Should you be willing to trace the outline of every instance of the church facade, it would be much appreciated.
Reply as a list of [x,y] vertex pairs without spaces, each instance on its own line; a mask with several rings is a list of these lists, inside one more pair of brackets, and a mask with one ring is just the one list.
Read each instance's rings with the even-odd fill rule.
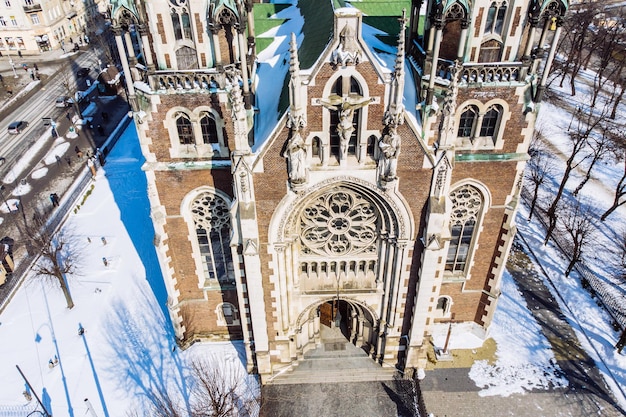
[[[281,59],[287,71],[263,72],[264,62],[257,57],[252,0],[171,0],[167,1],[113,1],[112,22],[144,157],[157,248],[168,293],[168,306],[181,346],[208,341],[244,340],[249,371],[259,373],[264,383],[321,343],[321,326],[337,327],[350,342],[362,348],[378,364],[400,368],[423,368],[435,323],[464,323],[485,338],[500,295],[500,282],[515,231],[515,217],[528,147],[568,3],[560,0],[465,1],[461,0],[413,0],[405,15],[398,17],[398,39],[389,52],[373,46],[364,31],[363,14],[355,7],[332,10],[332,36],[311,67],[301,68],[302,26],[294,25]],[[273,112],[262,106],[267,84],[288,96],[287,110]]]

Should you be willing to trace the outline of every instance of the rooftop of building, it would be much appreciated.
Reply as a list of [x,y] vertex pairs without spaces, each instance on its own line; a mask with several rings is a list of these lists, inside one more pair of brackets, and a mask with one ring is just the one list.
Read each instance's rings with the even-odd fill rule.
[[[410,9],[410,1],[390,1],[374,0],[359,2],[336,1],[332,2],[302,1],[293,0],[289,2],[277,4],[255,4],[254,11],[256,39],[257,45],[256,99],[255,144],[253,151],[257,152],[272,134],[279,120],[286,112],[288,105],[287,91],[290,56],[289,45],[291,34],[295,34],[298,47],[298,57],[302,71],[314,67],[334,38],[334,11],[344,7],[355,7],[363,13],[362,39],[383,71],[393,73],[397,51],[397,42],[402,11]],[[409,117],[414,118],[416,125],[418,118],[415,110],[417,104],[416,87],[409,73],[405,72],[404,105]]]

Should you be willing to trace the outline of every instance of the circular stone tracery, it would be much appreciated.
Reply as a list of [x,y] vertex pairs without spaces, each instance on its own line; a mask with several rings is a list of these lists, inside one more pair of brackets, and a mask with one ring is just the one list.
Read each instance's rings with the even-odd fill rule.
[[314,253],[325,256],[336,256],[366,252],[372,254],[376,253],[377,221],[377,212],[373,204],[365,199],[360,195],[347,190],[329,192],[320,196],[311,202],[304,208],[300,217],[300,223],[302,250],[305,255]]
[[209,231],[214,230],[220,230],[225,227],[230,228],[230,219],[228,205],[223,199],[213,194],[207,193],[200,194],[192,203],[191,208],[192,216],[196,227]]

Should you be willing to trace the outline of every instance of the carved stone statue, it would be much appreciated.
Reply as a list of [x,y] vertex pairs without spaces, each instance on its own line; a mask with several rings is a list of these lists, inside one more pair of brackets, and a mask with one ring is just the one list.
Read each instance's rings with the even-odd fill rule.
[[331,58],[331,62],[336,65],[345,65],[350,63],[355,65],[359,63],[361,51],[360,51],[354,32],[354,30],[351,26],[347,25],[340,31],[340,44],[332,53]]
[[337,111],[339,114],[339,122],[336,129],[340,139],[340,159],[345,159],[347,156],[347,151],[350,138],[354,130],[353,121],[355,110],[368,105],[371,101],[371,99],[363,99],[360,101],[352,102],[345,96],[337,106],[333,101],[326,101],[320,100],[320,103],[326,108]]
[[397,167],[397,159],[400,153],[401,143],[401,138],[399,134],[397,134],[396,127],[392,125],[388,127],[387,133],[379,140],[378,144],[380,152],[378,166],[379,180],[389,182],[397,179],[396,173]]
[[303,184],[306,180],[306,173],[307,169],[306,160],[306,149],[304,140],[297,129],[288,144],[286,155],[288,159],[289,177],[290,181],[294,184]]

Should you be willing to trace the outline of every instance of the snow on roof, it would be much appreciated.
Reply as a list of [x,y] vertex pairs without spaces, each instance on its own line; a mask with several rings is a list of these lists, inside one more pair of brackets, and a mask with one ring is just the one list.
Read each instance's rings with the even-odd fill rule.
[[[291,33],[296,34],[296,39],[299,49],[306,35],[302,30],[304,20],[297,6],[297,1],[293,1],[291,6],[277,13],[274,17],[287,20],[282,24],[258,36],[273,37],[274,41],[257,56],[257,71],[255,83],[256,93],[256,106],[258,113],[255,120],[255,144],[252,151],[257,153],[271,135],[282,115],[278,108],[284,81],[289,69],[289,45]],[[394,70],[397,48],[384,43],[376,36],[387,34],[364,23],[361,31],[364,42],[370,50],[378,65],[390,73]],[[416,86],[413,78],[405,70],[405,93],[404,102],[405,108],[415,119],[419,120],[415,111],[417,102]],[[344,7],[334,12],[343,14],[354,14],[354,8]]]

